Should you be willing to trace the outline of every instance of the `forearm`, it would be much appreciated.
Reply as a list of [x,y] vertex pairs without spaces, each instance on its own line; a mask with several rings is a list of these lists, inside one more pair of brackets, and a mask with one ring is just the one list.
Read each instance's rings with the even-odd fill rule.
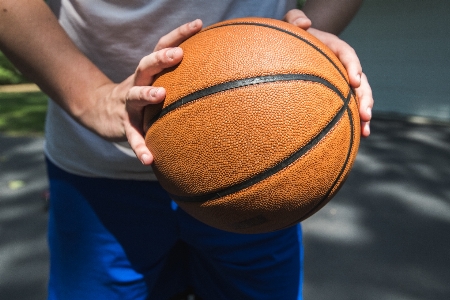
[[349,23],[357,12],[363,0],[307,0],[302,9],[306,15],[312,22],[312,27],[317,29],[335,34],[340,34]]
[[93,93],[98,87],[110,83],[109,79],[79,51],[66,34],[44,1],[36,0],[30,1],[5,0],[0,2],[0,48],[22,73],[38,84],[42,90],[51,97],[76,119],[80,120],[85,113],[95,101]]

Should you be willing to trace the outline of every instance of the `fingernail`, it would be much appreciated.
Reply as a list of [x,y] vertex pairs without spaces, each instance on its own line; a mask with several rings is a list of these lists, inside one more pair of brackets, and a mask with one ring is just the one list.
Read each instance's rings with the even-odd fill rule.
[[372,117],[372,110],[369,106],[366,110],[367,113],[370,118]]
[[159,88],[154,88],[150,91],[150,95],[153,97],[157,97],[156,96],[159,90]]
[[302,22],[302,18],[299,18],[293,21],[293,25],[298,26],[300,26]]
[[356,78],[359,84],[360,82],[361,84],[361,74],[358,73],[356,77]]
[[150,160],[150,156],[147,154],[143,154],[141,157],[141,163],[144,165],[146,165],[149,160]]
[[367,123],[365,130],[365,135],[368,137],[371,133],[370,127]]
[[197,20],[195,20],[191,22],[190,21],[189,26],[190,28],[195,29],[197,26]]
[[176,51],[176,48],[173,48],[169,50],[166,52],[167,57],[171,59],[173,59],[174,55]]

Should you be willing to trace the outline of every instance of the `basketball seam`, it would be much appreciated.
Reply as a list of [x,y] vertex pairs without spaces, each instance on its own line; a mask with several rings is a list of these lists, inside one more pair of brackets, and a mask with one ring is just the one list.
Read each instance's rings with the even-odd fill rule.
[[343,78],[347,81],[346,77],[340,69],[326,53],[320,49],[320,48],[310,41],[298,35],[293,32],[280,28],[274,25],[264,24],[265,23],[241,22],[236,22],[238,23],[233,23],[223,24],[216,26],[214,26],[207,28],[200,32],[201,33],[212,29],[229,26],[238,25],[236,26],[248,25],[252,25],[264,27],[280,31],[281,32],[288,34],[304,42],[315,49],[317,51],[327,59],[340,74]]
[[327,87],[339,95],[343,100],[345,98],[337,87],[330,82],[318,76],[307,74],[294,74],[291,73],[287,74],[283,74],[269,75],[253,77],[230,81],[205,88],[187,95],[170,104],[164,108],[146,124],[148,128],[159,119],[166,115],[172,111],[181,107],[186,104],[217,93],[238,88],[259,84],[276,82],[287,81],[307,81],[319,83]]
[[307,153],[329,133],[339,121],[347,110],[351,97],[346,97],[341,94],[337,88],[334,88],[333,91],[337,93],[343,102],[343,105],[330,122],[314,137],[304,146],[296,151],[292,154],[278,163],[274,166],[260,173],[241,182],[222,189],[221,190],[201,195],[188,197],[171,194],[171,195],[174,200],[186,202],[201,202],[210,201],[230,195],[252,186],[264,180],[286,168]]
[[[354,135],[355,127],[351,111],[348,105],[346,110],[349,116],[350,128],[350,145],[348,150],[347,155],[340,172],[333,183],[328,191],[322,199],[305,215],[300,218],[296,221],[286,226],[287,227],[291,226],[308,218],[316,212],[318,207],[322,207],[321,206],[325,200],[326,201],[338,182],[347,167],[350,160],[351,154],[354,147]],[[354,95],[351,89],[348,96],[350,103],[351,97]]]

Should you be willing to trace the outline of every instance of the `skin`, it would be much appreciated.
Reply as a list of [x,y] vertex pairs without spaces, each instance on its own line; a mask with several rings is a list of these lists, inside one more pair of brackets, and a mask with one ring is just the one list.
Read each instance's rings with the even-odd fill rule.
[[287,13],[285,17],[286,21],[299,27],[304,29],[309,28],[308,31],[314,35],[327,45],[337,56],[341,61],[347,70],[350,82],[355,91],[359,101],[359,109],[361,121],[361,135],[367,138],[370,134],[370,121],[372,117],[372,110],[374,103],[372,92],[367,77],[362,71],[361,65],[356,53],[352,47],[336,36],[341,33],[353,18],[362,4],[362,0],[307,0],[301,11],[297,10],[292,10]]
[[[28,0],[1,0],[0,5],[0,48],[22,73],[38,84],[41,89],[82,125],[107,140],[114,141],[128,141],[136,155],[144,165],[150,165],[154,159],[144,142],[142,126],[142,114],[144,106],[162,102],[165,97],[165,90],[161,87],[152,87],[154,76],[166,68],[176,65],[182,60],[183,50],[176,46],[202,29],[202,20],[195,20],[179,27],[161,38],[152,53],[141,59],[134,73],[121,83],[114,83],[109,79],[83,54],[77,48],[64,31],[44,1]],[[316,19],[309,19],[301,10],[292,10],[286,14],[285,20],[311,32],[333,50],[346,68],[349,74],[350,82],[360,100],[360,112],[362,123],[362,137],[370,134],[369,123],[371,116],[370,110],[373,105],[372,93],[366,77],[362,72],[359,60],[354,50],[335,35],[310,27]],[[312,6],[312,2],[322,2],[319,0],[309,0],[304,8],[308,15],[314,15],[319,6]],[[347,0],[345,2],[361,2]]]
[[341,33],[353,18],[359,9],[362,3],[362,0],[307,0],[302,9],[311,21],[314,28],[337,35]]

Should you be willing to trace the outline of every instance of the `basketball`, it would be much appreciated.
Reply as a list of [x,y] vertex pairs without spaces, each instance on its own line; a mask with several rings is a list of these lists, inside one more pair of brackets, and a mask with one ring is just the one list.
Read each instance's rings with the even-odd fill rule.
[[162,105],[148,105],[144,112],[144,128],[146,145],[154,156],[153,169],[160,183],[180,208],[195,218],[209,225],[223,230],[240,233],[260,233],[278,230],[294,225],[311,216],[329,202],[342,186],[352,167],[358,151],[360,135],[360,124],[357,100],[349,84],[346,70],[331,50],[309,33],[283,21],[261,18],[241,18],[218,23],[204,29],[181,44],[185,56],[179,65],[161,73],[152,85],[166,88],[166,97]]

